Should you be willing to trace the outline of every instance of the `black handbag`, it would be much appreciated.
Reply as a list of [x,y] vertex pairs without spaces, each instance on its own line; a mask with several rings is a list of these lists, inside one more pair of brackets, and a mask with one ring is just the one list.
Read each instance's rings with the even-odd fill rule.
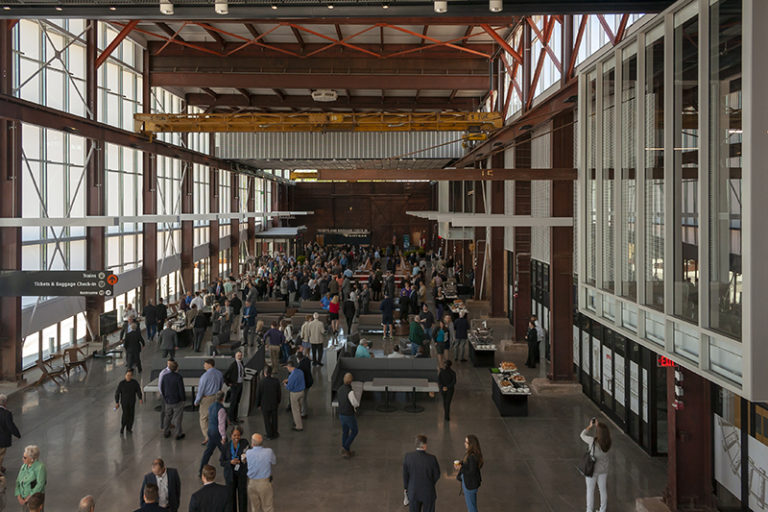
[[590,447],[582,457],[581,461],[577,467],[580,473],[586,477],[592,477],[594,473],[595,466],[596,460],[594,454],[594,450],[595,440]]

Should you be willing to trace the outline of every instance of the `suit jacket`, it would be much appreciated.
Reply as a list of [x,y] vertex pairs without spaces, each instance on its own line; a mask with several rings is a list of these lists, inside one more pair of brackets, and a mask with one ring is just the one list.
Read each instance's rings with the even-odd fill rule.
[[281,386],[279,381],[273,377],[267,377],[260,380],[258,385],[256,406],[261,407],[263,411],[270,411],[275,410],[278,408],[281,398]]
[[[223,380],[228,386],[232,386],[233,384],[237,383],[238,377],[238,369],[237,362],[235,359],[230,365],[226,372],[223,375]],[[245,364],[244,359],[242,363],[243,367],[243,379],[245,376]]]
[[145,504],[135,511],[133,512],[165,512],[166,510],[158,505],[157,503],[153,503],[149,504]]
[[230,493],[225,486],[215,483],[211,483],[204,486],[193,494],[190,500],[189,512],[227,512],[231,509],[230,500]]
[[[180,505],[181,486],[178,471],[174,468],[166,467],[167,477],[168,475],[169,512],[177,512]],[[140,504],[141,506],[145,505],[144,498],[144,489],[147,484],[150,483],[157,485],[157,480],[155,475],[151,471],[145,475],[141,488],[140,495]]]
[[237,476],[242,476],[247,478],[247,471],[246,460],[243,454],[250,448],[248,441],[241,439],[240,440],[235,448],[235,457],[232,457],[231,446],[232,441],[230,439],[221,451],[220,462],[223,468],[224,477],[228,485],[232,483],[234,474],[235,472],[234,467],[231,463],[232,458],[239,458],[241,461],[240,466],[237,472]]
[[435,485],[440,478],[440,468],[436,457],[422,450],[416,450],[405,455],[403,466],[403,475],[404,485],[410,501],[429,502],[433,502],[437,497]]
[[19,438],[21,437],[20,433],[14,422],[12,412],[3,407],[0,407],[0,448],[6,448],[11,446],[12,442],[12,436]]
[[126,351],[131,353],[138,354],[141,352],[142,347],[145,343],[139,329],[126,333],[124,341],[124,347]]

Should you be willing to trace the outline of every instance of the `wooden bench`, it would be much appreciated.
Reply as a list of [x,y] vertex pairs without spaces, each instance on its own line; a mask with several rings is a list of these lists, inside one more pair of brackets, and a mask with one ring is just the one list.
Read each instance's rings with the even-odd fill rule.
[[[67,369],[63,366],[58,367],[53,365],[53,360],[46,361],[37,361],[37,368],[43,373],[35,384],[35,386],[42,384],[46,380],[50,378],[51,379],[58,384],[64,384],[64,375]],[[60,383],[58,379],[62,379]]]

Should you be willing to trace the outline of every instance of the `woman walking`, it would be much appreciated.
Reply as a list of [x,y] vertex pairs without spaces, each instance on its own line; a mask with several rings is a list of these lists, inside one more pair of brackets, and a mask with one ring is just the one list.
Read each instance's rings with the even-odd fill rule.
[[597,483],[600,495],[600,505],[599,512],[606,512],[607,506],[607,477],[609,461],[607,453],[610,449],[611,445],[611,439],[610,432],[606,424],[599,422],[596,418],[592,418],[589,425],[581,432],[580,437],[588,446],[595,459],[594,471],[592,476],[585,477],[586,483],[586,508],[587,512],[595,512],[594,503],[595,499],[594,492],[595,483]]
[[481,483],[481,474],[480,470],[483,465],[483,457],[478,438],[473,433],[466,436],[464,443],[465,451],[464,458],[457,464],[459,471],[457,478],[461,483],[463,493],[468,512],[477,512],[477,493]]
[[337,337],[339,329],[339,323],[340,301],[338,295],[334,295],[329,305],[329,318],[331,322],[332,335],[335,339]]

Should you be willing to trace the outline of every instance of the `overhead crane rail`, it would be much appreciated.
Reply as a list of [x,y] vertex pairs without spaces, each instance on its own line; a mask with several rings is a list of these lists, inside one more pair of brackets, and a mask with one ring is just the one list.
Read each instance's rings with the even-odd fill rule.
[[134,114],[135,131],[151,135],[164,132],[190,133],[197,132],[215,133],[234,132],[378,132],[445,131],[457,131],[471,133],[485,133],[492,132],[502,127],[503,121],[501,114],[496,112],[483,113],[479,112],[407,113],[376,112],[378,113],[250,113],[228,114],[217,113],[185,114]]

